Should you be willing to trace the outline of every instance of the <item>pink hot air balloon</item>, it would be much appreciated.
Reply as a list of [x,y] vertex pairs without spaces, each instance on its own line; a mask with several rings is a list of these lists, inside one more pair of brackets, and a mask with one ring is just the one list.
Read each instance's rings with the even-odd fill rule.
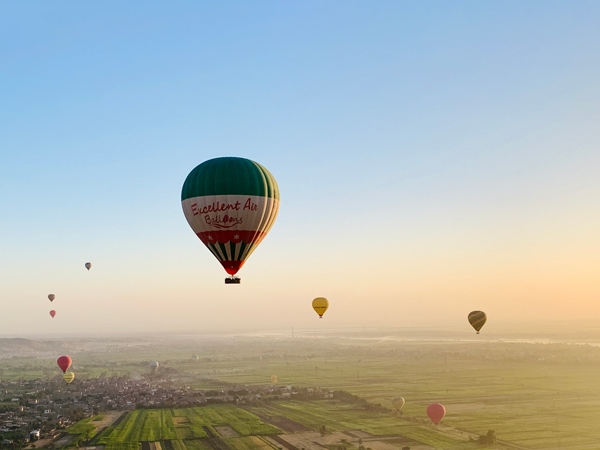
[[433,403],[427,407],[427,414],[433,423],[437,425],[439,424],[445,415],[446,411],[445,407],[439,403]]
[[72,359],[68,356],[62,356],[57,359],[57,363],[59,367],[65,374],[67,370],[68,370],[72,363]]
[[50,312],[49,313],[52,318],[54,318],[56,314],[56,311],[54,310],[50,310]]

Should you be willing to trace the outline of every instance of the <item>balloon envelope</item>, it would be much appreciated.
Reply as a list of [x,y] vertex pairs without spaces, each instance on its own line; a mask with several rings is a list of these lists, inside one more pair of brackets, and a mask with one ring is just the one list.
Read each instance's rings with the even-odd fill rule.
[[273,226],[279,209],[280,197],[276,180],[266,168],[255,162],[244,158],[234,157],[220,157],[203,162],[190,172],[183,185],[181,197],[184,214],[192,229],[203,243],[219,261],[229,275],[235,275]]
[[57,363],[60,369],[65,373],[71,365],[72,363],[72,359],[68,356],[62,356],[57,359]]
[[394,408],[398,411],[400,411],[403,407],[405,403],[405,399],[402,397],[394,397],[392,400],[392,404]]
[[92,266],[93,265],[89,262],[86,262],[85,265],[86,269],[89,271]]
[[49,293],[48,298],[51,302],[55,299],[55,295],[54,294],[50,294]]
[[67,372],[63,374],[63,378],[67,384],[70,384],[75,378],[75,374],[72,372]]
[[271,382],[273,383],[277,383],[278,381],[278,377],[276,375],[272,375],[271,378]]
[[482,311],[471,311],[468,316],[468,320],[472,327],[476,330],[476,331],[478,335],[480,330],[486,322],[487,318],[486,314]]
[[329,304],[327,299],[323,297],[316,297],[312,302],[312,306],[319,316],[321,318],[328,308]]
[[445,407],[439,403],[435,403],[427,406],[427,415],[435,425],[439,424],[445,415],[446,411]]
[[49,313],[52,318],[54,318],[56,314],[56,311],[54,310],[50,310]]
[[153,372],[157,370],[159,366],[159,363],[157,361],[153,361],[149,364],[151,371],[153,371]]

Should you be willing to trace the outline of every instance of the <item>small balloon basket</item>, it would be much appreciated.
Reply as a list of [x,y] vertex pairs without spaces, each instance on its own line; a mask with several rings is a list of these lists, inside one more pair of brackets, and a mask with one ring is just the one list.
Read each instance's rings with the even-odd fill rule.
[[225,284],[240,284],[241,280],[239,277],[229,277],[225,278]]

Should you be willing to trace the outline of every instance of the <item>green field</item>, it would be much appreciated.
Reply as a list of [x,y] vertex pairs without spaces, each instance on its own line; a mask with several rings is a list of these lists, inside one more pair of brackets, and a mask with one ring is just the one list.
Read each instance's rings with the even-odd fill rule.
[[[248,408],[261,416],[284,416],[316,431],[321,424],[338,431],[357,429],[376,435],[402,435],[438,448],[457,448],[468,443],[468,433],[475,437],[493,429],[500,441],[529,449],[547,450],[552,449],[580,450],[600,448],[600,393],[600,346],[583,345],[439,340],[397,340],[367,336],[353,337],[252,338],[238,337],[173,343],[166,339],[160,344],[130,346],[109,354],[98,351],[74,355],[74,366],[81,368],[74,383],[87,376],[108,376],[118,373],[144,377],[149,360],[160,360],[160,367],[156,381],[202,389],[222,390],[271,385],[271,375],[278,375],[278,386],[311,387],[346,391],[388,409],[378,414],[348,405],[317,401],[304,402],[280,401]],[[173,441],[172,448],[205,448],[206,427],[229,425],[240,437],[222,437],[234,448],[270,445],[263,440],[253,441],[250,437],[272,432],[265,421],[238,420],[244,410],[224,405],[218,407],[210,406],[201,413],[195,410],[139,410],[115,427],[106,430],[93,440],[96,444],[105,443],[113,448],[149,441]],[[23,369],[24,379],[41,373],[47,376],[56,372],[54,360],[5,359],[4,379],[11,379]],[[432,402],[442,402],[448,411],[440,427],[432,427],[424,411]],[[399,394],[406,399],[403,418],[393,417],[390,400]]]
[[[592,427],[591,423],[600,423],[600,393],[598,348],[584,349],[534,344],[420,342],[416,343],[340,346],[326,345],[325,355],[313,354],[312,358],[290,355],[249,364],[245,361],[243,370],[233,369],[233,363],[212,364],[219,372],[219,379],[242,384],[265,384],[271,374],[276,374],[282,385],[319,386],[345,390],[368,400],[391,408],[390,399],[401,394],[406,400],[404,411],[407,417],[426,419],[425,408],[432,402],[442,402],[448,411],[443,424],[480,435],[494,429],[499,439],[534,449],[563,448],[567,449],[600,448],[600,427]],[[572,351],[571,360],[563,358]]]
[[[123,448],[123,445],[134,446],[141,442],[171,441],[174,449],[196,448],[204,448],[204,444],[194,441],[209,437],[209,433],[215,436],[221,436],[217,427],[230,427],[236,435],[249,437],[281,433],[279,429],[262,421],[255,415],[243,409],[230,405],[214,405],[205,407],[178,409],[159,409],[137,410],[131,411],[117,426],[110,426],[92,440],[94,445],[105,445],[107,450]],[[251,440],[241,440],[239,446],[243,447],[243,442],[251,442]]]

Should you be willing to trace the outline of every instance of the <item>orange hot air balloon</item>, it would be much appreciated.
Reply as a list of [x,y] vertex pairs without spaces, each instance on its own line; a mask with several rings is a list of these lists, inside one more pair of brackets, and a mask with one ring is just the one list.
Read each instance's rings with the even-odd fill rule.
[[62,356],[57,359],[57,363],[59,367],[65,374],[67,370],[68,370],[72,363],[72,359],[68,356]]
[[48,299],[52,302],[55,298],[55,294],[49,294],[48,297]]
[[52,318],[54,318],[56,314],[56,311],[54,310],[50,310],[49,313]]
[[434,424],[438,425],[441,421],[445,415],[446,411],[445,407],[439,403],[433,403],[427,407],[427,414],[428,416]]

